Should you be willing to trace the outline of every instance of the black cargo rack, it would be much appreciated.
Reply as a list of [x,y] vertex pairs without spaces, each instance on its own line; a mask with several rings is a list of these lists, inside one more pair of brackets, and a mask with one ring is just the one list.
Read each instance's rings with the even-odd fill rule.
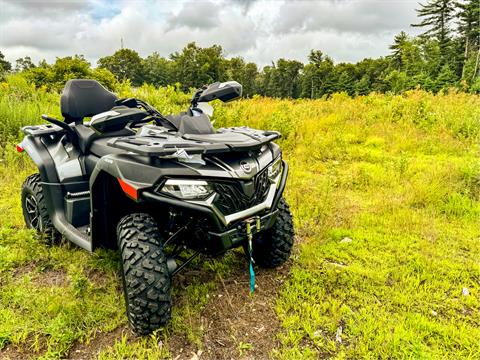
[[22,128],[22,131],[25,135],[38,136],[48,135],[65,132],[65,130],[60,127],[56,125],[50,124],[43,124],[41,125],[34,125],[26,126]]
[[199,134],[197,135],[189,134],[182,137],[174,134],[161,134],[154,136],[132,136],[115,138],[109,141],[107,145],[117,148],[142,155],[153,156],[165,156],[172,155],[181,150],[185,151],[189,154],[207,154],[227,152],[242,152],[259,149],[264,145],[280,137],[279,132],[269,131],[263,131],[244,128],[233,128],[229,129],[220,129],[216,134]]

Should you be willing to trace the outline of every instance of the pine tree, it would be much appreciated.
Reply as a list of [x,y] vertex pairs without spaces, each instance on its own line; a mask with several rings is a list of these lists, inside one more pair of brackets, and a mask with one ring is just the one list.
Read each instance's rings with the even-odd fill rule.
[[469,45],[473,48],[478,48],[480,44],[480,0],[462,0],[456,3],[459,10],[457,18],[458,31],[461,37],[468,42]]
[[358,95],[367,95],[370,91],[370,77],[366,74],[362,76],[362,78],[358,81],[356,82],[354,87],[355,89],[355,94]]
[[435,84],[435,91],[438,91],[446,89],[454,85],[454,78],[455,78],[453,73],[449,66],[446,64],[444,65],[443,65],[439,74],[436,79]]
[[393,62],[396,69],[398,70],[402,70],[403,68],[403,56],[404,48],[406,44],[409,40],[408,35],[403,31],[402,30],[399,34],[394,37],[394,44],[393,44],[389,47],[392,51],[391,58]]
[[478,63],[477,58],[478,59],[480,52],[480,0],[462,0],[456,3],[459,10],[457,19],[458,31],[460,36],[460,40],[464,47],[464,56],[462,70],[462,78],[465,78],[466,73],[465,73],[467,62],[472,62],[471,56],[475,59],[473,61],[475,67],[473,76],[475,76],[477,71]]
[[412,24],[413,27],[425,27],[429,28],[421,36],[434,36],[439,42],[442,54],[444,57],[447,55],[448,49],[451,39],[451,32],[452,32],[450,24],[455,13],[455,5],[454,0],[431,0],[424,4],[420,4],[421,8],[416,10],[419,17],[424,18],[419,24]]

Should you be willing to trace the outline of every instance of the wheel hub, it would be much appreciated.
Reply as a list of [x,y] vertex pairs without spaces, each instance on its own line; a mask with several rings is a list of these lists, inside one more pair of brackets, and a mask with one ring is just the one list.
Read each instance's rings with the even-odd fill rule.
[[32,228],[39,230],[41,229],[41,221],[39,209],[37,201],[35,197],[31,194],[28,194],[25,200],[25,206],[27,211],[27,215],[28,221]]

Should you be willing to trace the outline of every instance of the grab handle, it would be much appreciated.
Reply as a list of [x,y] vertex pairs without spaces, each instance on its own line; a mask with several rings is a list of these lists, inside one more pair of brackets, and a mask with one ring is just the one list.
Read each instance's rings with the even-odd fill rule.
[[62,121],[49,116],[45,114],[41,114],[41,118],[51,123],[60,127],[65,130],[71,142],[75,145],[77,144],[77,135],[75,131],[66,123]]

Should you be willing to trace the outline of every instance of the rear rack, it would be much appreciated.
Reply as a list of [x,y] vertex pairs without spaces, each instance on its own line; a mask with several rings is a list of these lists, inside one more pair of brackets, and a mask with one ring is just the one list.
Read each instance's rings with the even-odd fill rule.
[[213,134],[186,134],[182,137],[166,133],[155,134],[155,136],[134,136],[114,138],[108,142],[108,145],[117,148],[142,155],[153,156],[167,156],[175,154],[178,151],[183,149],[189,154],[210,154],[228,152],[242,152],[259,149],[264,145],[280,137],[280,133],[273,131],[263,131],[243,127],[237,128],[219,129],[217,133]]
[[56,125],[50,124],[43,124],[41,125],[34,125],[26,126],[22,128],[22,132],[26,135],[37,136],[49,135],[57,133],[62,133],[66,131],[60,127]]

